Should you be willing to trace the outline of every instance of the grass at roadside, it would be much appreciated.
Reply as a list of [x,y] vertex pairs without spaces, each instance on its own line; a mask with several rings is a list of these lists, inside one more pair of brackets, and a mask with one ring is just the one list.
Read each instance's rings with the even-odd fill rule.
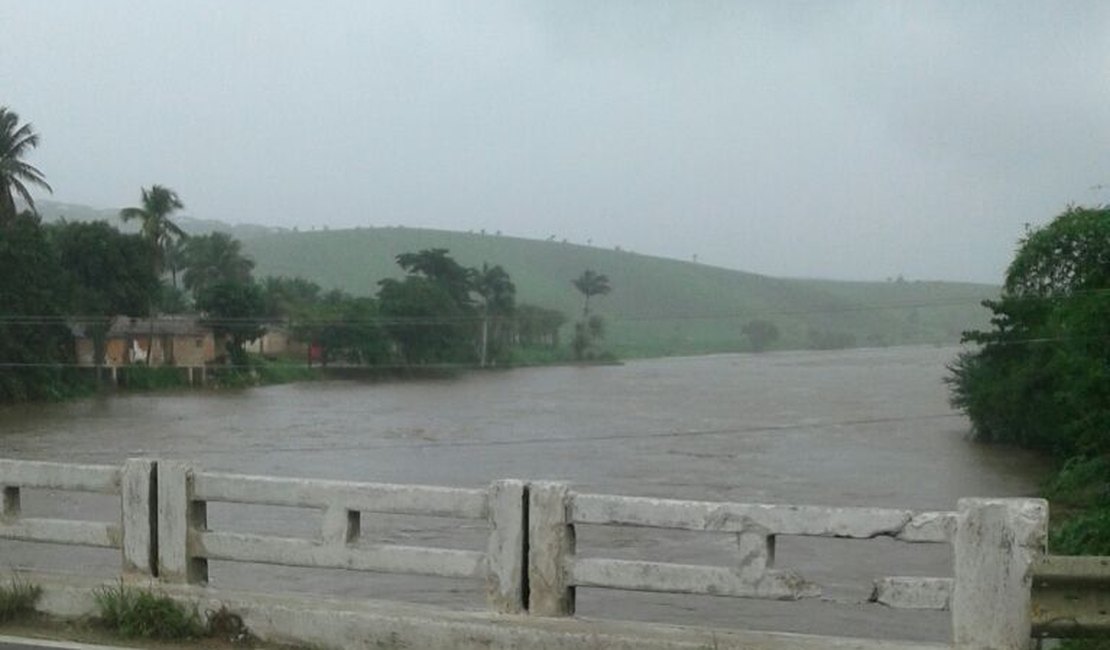
[[14,576],[5,584],[0,586],[0,622],[8,622],[34,616],[36,604],[42,594],[42,589],[37,585],[33,584],[18,576]]
[[115,586],[99,588],[93,595],[99,612],[98,621],[108,630],[124,638],[136,638],[170,640],[195,639],[204,635],[206,630],[196,609],[191,609],[166,596],[158,595],[150,591],[128,587],[121,583]]

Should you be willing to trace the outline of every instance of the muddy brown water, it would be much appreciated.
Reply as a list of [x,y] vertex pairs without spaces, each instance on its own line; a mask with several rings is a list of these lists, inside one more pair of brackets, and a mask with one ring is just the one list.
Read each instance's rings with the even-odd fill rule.
[[[612,367],[557,367],[469,373],[457,378],[386,383],[316,382],[235,391],[112,395],[66,403],[0,408],[0,456],[112,464],[139,455],[191,460],[207,469],[272,475],[477,487],[502,477],[567,480],[583,491],[701,500],[953,509],[959,496],[1032,496],[1046,467],[1040,458],[1013,450],[983,447],[967,440],[968,422],[949,408],[942,377],[957,348],[917,347],[820,352],[795,352],[645,360]],[[866,602],[872,578],[885,575],[950,575],[952,558],[946,546],[898,544],[889,540],[854,541],[779,537],[776,565],[795,569],[825,587],[825,599],[793,603],[581,589],[578,595],[579,616],[908,639],[945,639],[949,631],[946,613],[896,611]],[[211,582],[222,587],[396,599],[466,608],[483,608],[481,585],[466,581],[212,562]],[[586,526],[579,529],[579,550],[584,555],[728,565],[735,558],[735,540],[729,535]],[[397,543],[481,549],[484,535],[478,522],[366,514],[362,526],[364,539]],[[313,536],[319,528],[319,514],[295,509],[212,504],[210,528]],[[110,575],[119,567],[112,552],[7,542],[0,546],[3,565]],[[25,513],[107,520],[119,514],[108,497],[28,491]]]

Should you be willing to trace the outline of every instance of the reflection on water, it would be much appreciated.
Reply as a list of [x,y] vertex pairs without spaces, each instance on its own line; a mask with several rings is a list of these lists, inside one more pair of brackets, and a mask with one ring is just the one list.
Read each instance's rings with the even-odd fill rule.
[[[568,480],[584,491],[694,499],[953,509],[958,497],[1032,495],[1043,466],[1030,454],[968,443],[966,421],[950,410],[941,378],[956,349],[922,347],[824,352],[796,352],[634,361],[619,367],[565,367],[474,372],[458,378],[395,383],[319,382],[229,392],[110,396],[60,404],[0,409],[0,444],[6,457],[113,463],[130,456],[147,455],[191,460],[209,469],[249,473],[474,487],[504,477]],[[943,639],[948,616],[824,602],[787,603],[581,590],[578,610],[583,615],[847,634]],[[950,572],[950,555],[944,547],[786,538],[778,541],[778,566],[797,568],[841,601],[865,601],[871,578],[883,575],[943,575]],[[212,581],[220,585],[394,598],[481,608],[481,586],[470,582],[213,563]],[[580,530],[581,552],[666,561],[729,563],[736,545],[729,536],[624,529]],[[481,547],[481,535],[457,521],[363,516],[364,536],[401,543]],[[115,558],[110,554],[59,549],[53,553],[11,543],[0,547],[6,564],[69,567],[111,573]],[[310,519],[278,510],[213,509],[211,527],[256,525],[268,530],[294,525],[289,535],[311,535]],[[59,495],[40,507],[73,515],[73,496]]]

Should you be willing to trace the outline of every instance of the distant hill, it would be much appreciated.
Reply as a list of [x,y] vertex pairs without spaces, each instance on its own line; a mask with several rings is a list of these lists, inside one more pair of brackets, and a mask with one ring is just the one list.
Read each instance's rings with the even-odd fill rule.
[[[750,346],[741,328],[755,318],[773,321],[782,334],[775,348],[845,347],[957,342],[963,330],[987,326],[987,312],[978,302],[996,295],[999,287],[981,284],[942,282],[856,282],[776,278],[700,264],[574,244],[493,235],[398,227],[300,231],[257,225],[229,225],[219,221],[180,217],[175,220],[190,234],[225,231],[242,240],[246,251],[256,262],[256,276],[279,275],[306,277],[327,289],[336,288],[358,295],[372,295],[380,279],[402,275],[393,258],[398,254],[428,248],[447,248],[462,265],[500,264],[510,273],[518,289],[518,301],[561,310],[572,320],[580,313],[583,301],[570,282],[588,268],[609,276],[613,292],[590,302],[593,309],[608,319],[607,347],[622,356],[652,356],[744,351]],[[117,211],[49,201],[35,202],[46,221],[64,218],[77,221],[105,220],[127,230],[138,230],[134,224],[120,225]]]
[[[37,211],[46,223],[64,219],[71,221],[105,221],[114,225],[124,232],[138,232],[138,223],[124,223],[118,218],[119,209],[100,209],[78,204],[72,204],[40,199],[35,202]],[[281,228],[251,224],[233,225],[215,220],[199,219],[187,216],[174,216],[173,220],[188,234],[202,234],[219,231],[228,233],[239,239],[243,239],[283,231]]]
[[379,279],[402,275],[394,260],[396,254],[434,247],[447,248],[462,265],[500,264],[510,273],[518,288],[518,300],[564,311],[573,319],[581,310],[582,300],[570,281],[587,268],[609,275],[613,292],[590,303],[609,320],[608,346],[622,356],[647,356],[742,351],[749,347],[741,328],[756,317],[774,322],[783,334],[776,348],[839,347],[958,342],[962,330],[986,325],[986,312],[978,302],[997,293],[997,286],[944,282],[851,282],[776,278],[693,263],[573,244],[491,235],[396,227],[322,231],[273,233],[244,239],[245,250],[256,260],[258,275],[303,276],[324,286],[362,295],[375,293]]

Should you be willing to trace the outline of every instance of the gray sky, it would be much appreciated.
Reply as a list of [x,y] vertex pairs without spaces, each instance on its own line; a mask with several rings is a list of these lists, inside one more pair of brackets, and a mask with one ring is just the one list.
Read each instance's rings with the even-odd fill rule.
[[288,226],[410,225],[560,239],[687,259],[774,275],[874,279],[900,274],[912,279],[999,280],[1025,223],[1044,223],[1069,203],[1110,202],[1110,160],[1110,2],[742,2],[619,0],[400,2],[0,0],[0,99],[43,134],[32,160],[54,185],[57,200],[107,207],[136,204],[140,186],[159,182],[178,190],[193,216]]

